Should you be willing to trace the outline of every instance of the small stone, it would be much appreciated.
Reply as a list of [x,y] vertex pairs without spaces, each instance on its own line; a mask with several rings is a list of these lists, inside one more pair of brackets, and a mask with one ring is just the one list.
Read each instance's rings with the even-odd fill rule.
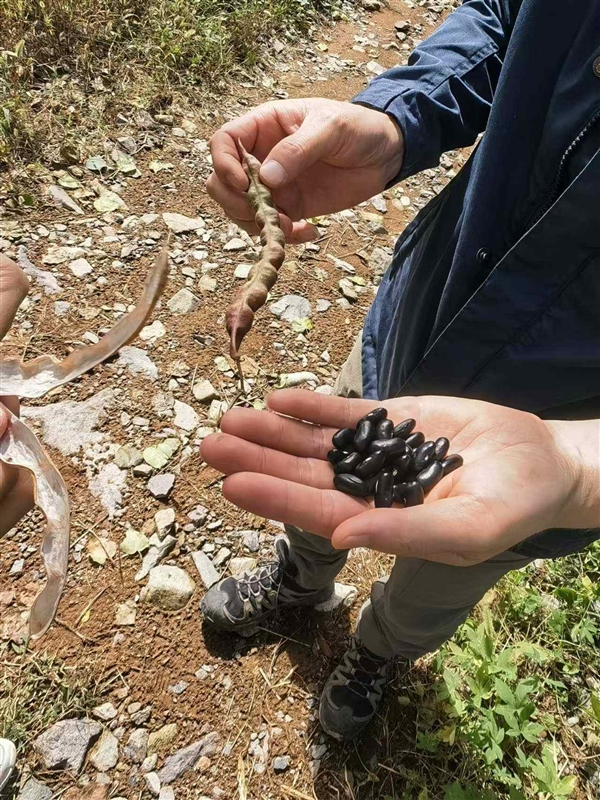
[[165,223],[174,233],[179,234],[197,230],[205,227],[205,223],[203,219],[199,218],[191,218],[180,214],[169,212],[165,212],[162,216]]
[[100,738],[90,753],[89,759],[92,765],[100,772],[105,772],[115,767],[118,761],[119,754],[118,749],[118,741],[112,732],[108,730],[104,730]]
[[56,265],[64,263],[68,261],[73,261],[83,257],[87,253],[82,247],[57,246],[53,246],[42,259],[42,263],[49,265]]
[[330,308],[332,304],[329,300],[323,299],[318,299],[316,302],[316,312],[322,313],[326,311]]
[[165,335],[166,331],[164,324],[159,320],[155,320],[152,324],[144,327],[137,336],[144,341],[153,342]]
[[153,496],[158,499],[165,499],[170,493],[173,488],[176,476],[171,473],[163,473],[154,476],[148,481],[147,485],[148,489]]
[[245,573],[249,573],[256,569],[257,565],[256,559],[248,557],[236,557],[229,560],[229,569],[232,576],[240,576]]
[[174,549],[177,542],[176,538],[167,534],[158,546],[150,547],[142,562],[141,568],[135,576],[135,580],[139,581],[143,579],[149,574],[150,570],[156,567]]
[[146,757],[148,744],[149,734],[147,729],[143,728],[138,728],[131,733],[127,742],[123,750],[123,757],[127,760],[140,765]]
[[178,400],[174,400],[174,410],[175,414],[173,422],[178,427],[186,431],[190,432],[196,429],[200,422],[199,416],[191,406]]
[[22,557],[13,562],[9,571],[9,575],[18,575],[22,573],[24,569],[25,561]]
[[160,791],[159,796],[159,800],[175,800],[175,797],[173,788],[169,786],[163,786]]
[[358,591],[356,587],[352,585],[341,584],[336,582],[334,588],[334,593],[329,599],[319,604],[314,607],[315,611],[326,613],[330,612],[341,606],[347,608],[351,607],[354,603],[358,595]]
[[286,295],[270,305],[270,310],[276,316],[286,321],[291,322],[297,319],[304,319],[311,316],[311,306],[309,301],[305,298],[299,295]]
[[190,374],[191,369],[189,365],[184,361],[180,359],[175,359],[171,364],[169,369],[169,373],[173,376],[178,377],[185,377]]
[[155,768],[158,761],[158,755],[156,753],[147,756],[142,763],[140,767],[140,771],[145,774],[154,771]]
[[212,560],[215,567],[220,567],[230,558],[231,554],[231,550],[226,547],[221,547]]
[[362,6],[366,11],[373,12],[380,11],[382,7],[380,0],[362,0]]
[[92,271],[92,267],[90,263],[84,258],[80,258],[70,262],[68,266],[75,277],[82,278],[91,273]]
[[172,313],[182,315],[195,312],[200,307],[200,299],[193,294],[188,288],[181,288],[176,294],[171,297],[167,303],[168,308]]
[[160,754],[167,750],[176,739],[178,735],[178,725],[175,723],[171,723],[162,727],[157,731],[150,733],[148,744],[148,754]]
[[156,772],[150,772],[144,775],[145,782],[148,789],[153,796],[158,796],[160,792],[161,786],[161,782],[159,777]]
[[151,466],[145,463],[135,466],[132,471],[134,476],[139,477],[148,477],[152,474],[153,470]]
[[214,292],[217,287],[217,281],[209,275],[203,275],[198,282],[198,287],[201,291]]
[[376,75],[380,75],[386,71],[386,68],[377,62],[373,60],[368,62],[366,66],[368,71]]
[[290,757],[286,755],[287,756],[278,756],[273,759],[272,765],[275,773],[278,774],[285,772],[289,768],[290,764]]
[[208,734],[198,741],[187,746],[177,751],[166,760],[164,765],[158,774],[162,784],[168,784],[174,782],[186,771],[197,763],[200,757],[205,756],[209,757],[215,754],[217,750],[220,736],[216,731]]
[[219,580],[220,576],[214,565],[205,553],[201,551],[192,553],[192,558],[204,585],[208,589]]
[[143,457],[141,451],[132,445],[123,445],[115,452],[114,459],[115,464],[121,469],[127,469],[131,467],[134,467],[142,463]]
[[253,265],[251,264],[238,264],[234,271],[234,277],[240,279],[246,280],[248,277]]
[[193,390],[193,394],[196,399],[197,400],[202,403],[209,403],[214,400],[219,398],[219,394],[210,381],[205,379],[194,383]]
[[206,521],[209,512],[207,508],[201,505],[196,505],[187,515],[188,519],[197,527],[202,526]]
[[107,702],[92,709],[92,715],[98,719],[107,722],[117,717],[118,712],[112,702]]
[[141,602],[148,602],[165,611],[177,611],[184,607],[189,601],[195,590],[195,584],[184,569],[174,566],[162,565],[152,569],[149,574],[149,581],[147,585],[142,591],[140,596]]
[[201,756],[197,763],[196,762],[195,768],[198,772],[203,773],[207,772],[210,769],[212,761],[206,756]]
[[53,792],[49,787],[35,779],[34,777],[29,777],[18,795],[18,800],[50,800],[53,796]]
[[246,531],[242,533],[242,542],[244,547],[250,552],[258,552],[260,545],[259,534],[255,531]]
[[80,771],[90,746],[100,735],[103,729],[100,723],[85,719],[67,719],[56,723],[34,741],[34,748],[40,756],[47,769],[66,769],[76,774]]
[[137,613],[137,608],[134,600],[130,600],[117,605],[115,611],[115,624],[118,626],[131,626],[135,624]]
[[168,534],[173,532],[175,524],[175,511],[171,508],[165,508],[159,510],[154,516],[154,520],[156,527],[158,536],[161,540]]
[[245,250],[247,246],[245,241],[240,238],[234,237],[226,243],[222,248],[226,251],[236,251]]
[[188,682],[181,680],[175,684],[168,686],[168,691],[176,695],[180,695],[184,693],[188,686]]
[[72,304],[67,301],[55,301],[53,305],[54,312],[57,317],[61,317],[68,313],[70,309]]
[[354,302],[358,299],[358,295],[355,287],[349,279],[343,278],[338,283],[340,290],[346,299]]
[[143,349],[137,347],[126,345],[120,349],[119,353],[118,366],[124,366],[133,375],[141,375],[153,381],[158,378],[158,368]]

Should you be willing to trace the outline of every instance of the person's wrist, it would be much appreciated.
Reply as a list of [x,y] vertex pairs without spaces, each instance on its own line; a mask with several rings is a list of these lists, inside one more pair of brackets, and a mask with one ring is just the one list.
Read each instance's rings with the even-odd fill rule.
[[386,122],[385,129],[389,142],[390,157],[384,168],[385,183],[387,187],[400,173],[404,159],[405,148],[404,141],[404,136],[400,125],[388,114],[384,112],[379,112],[384,115]]
[[564,528],[591,528],[600,527],[600,420],[576,421],[548,421],[546,424],[553,437],[558,452],[560,456],[565,477],[565,497],[554,526]]

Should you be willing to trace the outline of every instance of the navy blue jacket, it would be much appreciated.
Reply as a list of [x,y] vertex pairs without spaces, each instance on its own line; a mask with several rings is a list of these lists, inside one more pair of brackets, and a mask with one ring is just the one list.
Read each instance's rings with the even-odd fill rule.
[[[363,342],[364,396],[383,399],[405,394],[440,394],[478,398],[531,411],[545,418],[600,418],[600,0],[467,0],[412,54],[407,66],[395,67],[375,79],[354,101],[390,114],[403,130],[407,151],[398,181],[436,164],[444,151],[473,144],[480,133],[486,132],[466,165],[451,183],[419,213],[398,240],[392,262],[366,320]],[[514,549],[533,557],[556,556],[573,551],[600,537],[600,531],[552,530],[536,535]]]

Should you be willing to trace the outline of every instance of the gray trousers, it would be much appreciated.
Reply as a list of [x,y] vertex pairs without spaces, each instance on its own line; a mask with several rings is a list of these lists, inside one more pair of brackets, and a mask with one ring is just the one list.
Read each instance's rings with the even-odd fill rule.
[[[375,654],[385,657],[401,656],[412,660],[436,649],[453,634],[479,600],[506,572],[526,566],[533,560],[509,550],[480,564],[468,567],[459,567],[413,558],[397,557],[388,580],[377,581],[372,585],[370,599],[362,609],[358,625],[357,634],[362,643]],[[286,529],[291,547],[291,557],[298,570],[298,582],[305,588],[322,588],[331,583],[345,565],[348,551],[335,550],[329,540],[288,525]],[[349,397],[360,397],[362,393],[361,340],[359,336],[336,384],[336,394]]]

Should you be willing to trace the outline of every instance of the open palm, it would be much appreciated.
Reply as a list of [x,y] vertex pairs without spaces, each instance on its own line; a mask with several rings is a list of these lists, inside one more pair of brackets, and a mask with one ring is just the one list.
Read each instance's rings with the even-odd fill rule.
[[[258,515],[292,524],[330,539],[340,549],[362,546],[385,552],[459,565],[479,563],[548,527],[561,527],[561,514],[573,490],[573,469],[550,424],[524,412],[479,401],[433,396],[399,398],[383,403],[326,396],[302,390],[282,390],[269,396],[269,412],[235,408],[223,417],[222,431],[203,441],[202,455],[208,463],[227,475],[223,488],[224,497],[240,507]],[[395,424],[411,416],[429,440],[445,435],[451,442],[450,452],[462,454],[465,465],[444,478],[427,497],[422,507],[375,509],[372,502],[351,497],[333,489],[333,471],[326,458],[334,431],[342,427],[354,427],[359,418],[378,405],[384,405]]]

